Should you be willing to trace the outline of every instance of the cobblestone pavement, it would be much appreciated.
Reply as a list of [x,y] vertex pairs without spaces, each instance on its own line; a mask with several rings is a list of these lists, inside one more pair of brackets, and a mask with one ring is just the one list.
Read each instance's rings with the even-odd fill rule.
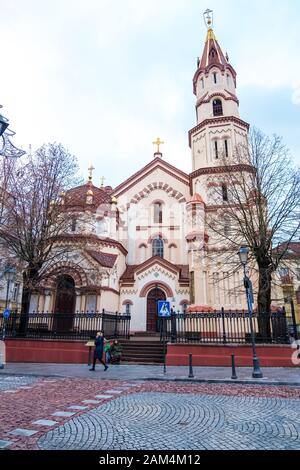
[[27,376],[10,376],[0,375],[0,391],[4,391],[6,390],[11,391],[16,390],[21,387],[29,386],[35,383],[38,379],[37,377]]
[[185,450],[220,449],[300,449],[300,388],[281,386],[182,383],[172,382],[139,382],[69,378],[36,379],[27,386],[21,385],[24,378],[18,377],[20,385],[11,390],[17,390],[9,394],[8,389],[0,391],[0,448],[15,449],[157,449]]

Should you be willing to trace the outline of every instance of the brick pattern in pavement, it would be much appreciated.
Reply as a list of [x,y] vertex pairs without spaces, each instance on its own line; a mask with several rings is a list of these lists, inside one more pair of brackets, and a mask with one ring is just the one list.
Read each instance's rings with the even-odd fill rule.
[[[137,448],[149,448],[161,442],[161,448],[174,448],[174,444],[180,449],[222,448],[222,442],[226,440],[225,448],[238,440],[241,446],[257,445],[257,448],[266,448],[268,441],[271,448],[299,448],[299,425],[300,421],[299,408],[300,388],[295,387],[210,384],[204,384],[177,382],[132,382],[130,387],[127,382],[115,380],[104,380],[69,378],[51,380],[28,377],[18,377],[16,381],[10,381],[17,393],[6,393],[7,389],[0,392],[0,441],[11,441],[8,449],[69,448],[114,448],[118,449]],[[37,430],[37,433],[29,437],[9,434],[17,428]],[[57,421],[52,427],[35,425],[34,422],[42,419]],[[71,411],[77,413],[71,417],[52,415],[57,411]],[[101,403],[89,404],[87,408],[82,409],[84,400],[95,400]],[[174,440],[176,436],[190,436],[181,442]],[[174,425],[177,431],[171,439],[169,432]],[[30,379],[30,389],[25,388],[26,379]],[[108,394],[112,390],[119,390],[121,394]],[[164,430],[156,437],[158,427]],[[201,434],[209,436],[201,442]],[[202,429],[202,434],[197,433],[197,428]],[[4,376],[0,380],[0,389],[3,380]],[[74,405],[81,408],[71,409]],[[219,438],[214,442],[215,434]],[[193,438],[195,431],[197,438]]]

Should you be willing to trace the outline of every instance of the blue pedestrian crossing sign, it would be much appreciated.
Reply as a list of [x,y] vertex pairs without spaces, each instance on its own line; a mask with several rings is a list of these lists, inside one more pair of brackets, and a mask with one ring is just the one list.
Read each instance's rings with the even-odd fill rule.
[[167,317],[171,316],[171,313],[170,302],[166,301],[158,301],[158,316],[161,317]]
[[10,315],[10,310],[7,308],[6,308],[3,313],[3,317],[6,319],[8,319]]

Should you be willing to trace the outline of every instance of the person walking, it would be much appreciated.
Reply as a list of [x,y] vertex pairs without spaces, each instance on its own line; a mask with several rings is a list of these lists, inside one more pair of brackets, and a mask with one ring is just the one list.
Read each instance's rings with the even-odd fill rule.
[[95,371],[95,366],[97,358],[104,366],[104,370],[105,372],[108,368],[108,367],[102,358],[103,356],[104,347],[104,343],[105,339],[104,338],[103,331],[99,331],[101,332],[97,332],[95,342],[95,348],[94,352],[93,365],[90,371]]

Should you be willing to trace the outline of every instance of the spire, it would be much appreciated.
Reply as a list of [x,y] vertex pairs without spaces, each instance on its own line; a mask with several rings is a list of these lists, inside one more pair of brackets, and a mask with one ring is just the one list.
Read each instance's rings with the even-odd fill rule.
[[207,32],[206,39],[202,56],[198,58],[197,65],[197,69],[193,79],[193,83],[194,93],[196,96],[196,91],[197,83],[199,76],[203,74],[207,77],[212,67],[218,67],[223,75],[226,69],[230,72],[234,81],[234,85],[236,86],[236,73],[234,69],[230,64],[228,54],[224,55],[224,54],[216,38],[213,28],[213,14],[212,10],[207,9],[204,13],[204,21],[207,28]]
[[199,63],[199,68],[204,70],[213,65],[218,65],[224,67],[229,64],[228,63],[217,40],[213,30],[213,18],[212,14],[213,14],[212,10],[207,9],[204,13],[204,20],[207,27],[207,35],[204,49],[201,60]]

